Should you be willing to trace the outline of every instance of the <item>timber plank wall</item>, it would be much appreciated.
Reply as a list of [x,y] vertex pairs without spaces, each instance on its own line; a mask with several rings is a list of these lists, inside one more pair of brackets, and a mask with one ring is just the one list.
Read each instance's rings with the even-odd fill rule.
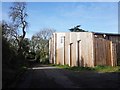
[[[114,66],[118,65],[118,61],[120,63],[120,41],[118,39],[118,38],[120,39],[120,37],[114,36],[106,36],[104,39],[103,35],[97,35],[97,38],[93,33],[89,32],[68,32],[66,33],[54,33],[49,41],[49,50],[50,62],[54,64],[59,64],[63,65],[76,66],[93,67],[97,65],[103,65]],[[115,43],[118,42],[119,42],[119,43]]]
[[95,38],[94,41],[94,52],[95,62],[95,66],[98,65],[102,65],[115,66],[116,64],[117,57],[116,54],[116,44],[114,43],[111,42],[113,41],[102,39],[104,38]]

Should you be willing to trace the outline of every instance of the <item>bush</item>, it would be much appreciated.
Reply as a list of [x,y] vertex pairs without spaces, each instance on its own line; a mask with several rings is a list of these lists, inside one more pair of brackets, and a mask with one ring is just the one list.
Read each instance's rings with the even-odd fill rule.
[[26,59],[35,59],[35,54],[36,56],[35,52],[29,52],[26,57]]
[[49,64],[49,58],[43,58],[41,62],[43,64]]
[[24,55],[21,53],[18,54],[16,48],[13,46],[3,37],[2,40],[2,76],[3,88],[9,86],[12,82],[13,81],[15,80],[16,74],[17,76],[20,70],[20,68],[26,64],[26,61]]

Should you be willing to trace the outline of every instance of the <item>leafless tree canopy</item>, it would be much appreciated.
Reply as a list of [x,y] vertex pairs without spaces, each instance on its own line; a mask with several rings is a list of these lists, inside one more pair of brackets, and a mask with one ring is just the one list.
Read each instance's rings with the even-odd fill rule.
[[[27,21],[26,20],[27,16],[28,16],[26,12],[26,3],[24,2],[14,2],[12,7],[10,7],[10,10],[9,15],[13,22],[13,26],[12,27],[13,29],[11,31],[13,35],[16,39],[18,43],[19,47],[19,51],[21,48],[21,44],[24,38],[25,38],[26,32],[26,28],[28,25]],[[18,32],[20,30],[22,30],[22,35],[20,36]]]
[[52,34],[54,31],[55,33],[55,29],[45,28],[43,29],[41,29],[37,34],[36,32],[36,36],[42,39],[44,39],[48,40]]
[[49,39],[53,33],[54,31],[55,33],[55,29],[48,28],[44,28],[42,29],[34,35],[32,37],[32,41],[31,39],[32,43],[31,41],[32,46],[32,50],[36,51],[34,52],[38,51],[40,56],[41,56],[42,59],[44,57],[49,54],[48,53],[49,48],[48,47],[49,43]]

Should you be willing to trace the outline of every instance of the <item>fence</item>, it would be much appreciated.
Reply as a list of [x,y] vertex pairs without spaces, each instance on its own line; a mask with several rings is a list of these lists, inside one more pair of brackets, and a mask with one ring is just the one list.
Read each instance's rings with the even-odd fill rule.
[[117,53],[116,51],[117,59],[117,65],[120,66],[120,43],[117,43],[116,46]]
[[95,66],[98,65],[103,65],[112,66],[116,66],[117,62],[116,48],[116,44],[115,43],[111,43],[113,42],[108,40],[97,38],[95,38],[94,41],[94,52]]

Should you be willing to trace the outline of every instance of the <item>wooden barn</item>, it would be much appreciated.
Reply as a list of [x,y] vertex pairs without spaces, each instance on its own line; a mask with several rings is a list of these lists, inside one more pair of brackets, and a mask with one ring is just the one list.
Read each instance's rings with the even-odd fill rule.
[[118,50],[120,45],[120,35],[118,34],[112,34],[102,33],[84,32],[74,32],[58,33],[56,32],[55,34],[54,32],[49,41],[49,59],[50,63],[57,64],[73,66],[93,67],[97,65],[101,65],[116,66],[118,63],[120,59],[119,58],[120,54],[119,53],[120,50]]

